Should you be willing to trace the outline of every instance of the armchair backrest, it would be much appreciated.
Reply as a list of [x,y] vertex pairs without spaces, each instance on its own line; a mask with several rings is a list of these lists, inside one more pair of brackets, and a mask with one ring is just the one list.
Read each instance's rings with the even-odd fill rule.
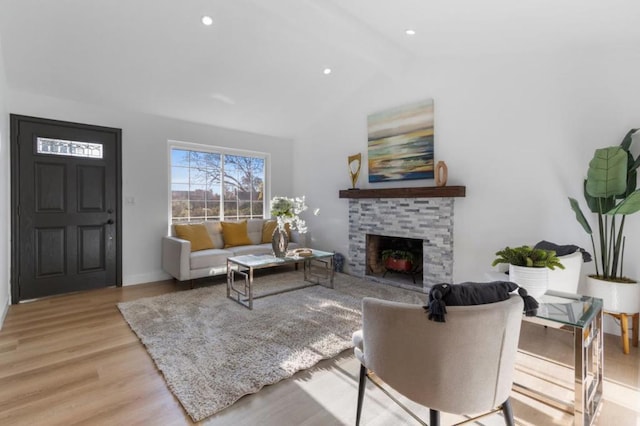
[[467,414],[494,408],[507,400],[512,386],[514,367],[522,318],[523,302],[520,296],[513,294],[509,300],[483,305],[447,307],[446,323],[430,321],[427,314],[422,306],[367,298],[363,299],[363,312],[364,364],[386,383],[410,399],[435,410],[458,414]]

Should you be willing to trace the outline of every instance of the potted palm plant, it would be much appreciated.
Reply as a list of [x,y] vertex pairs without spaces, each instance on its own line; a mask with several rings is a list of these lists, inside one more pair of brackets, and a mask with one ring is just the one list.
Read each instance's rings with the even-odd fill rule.
[[585,292],[592,296],[602,298],[607,311],[634,313],[640,311],[640,287],[635,280],[624,276],[624,252],[626,240],[624,229],[626,217],[640,211],[640,190],[636,189],[637,170],[640,165],[640,156],[635,160],[629,149],[637,129],[631,129],[626,135],[619,146],[597,149],[590,163],[584,185],[584,198],[589,209],[597,218],[598,237],[596,242],[591,227],[575,198],[568,198],[578,221],[591,239],[594,255],[596,273],[587,277]]
[[529,294],[535,298],[543,295],[548,290],[548,269],[552,270],[556,268],[565,269],[554,250],[538,249],[526,245],[515,248],[507,247],[495,253],[497,257],[493,262],[492,266],[504,263],[509,264],[509,280],[526,289]]

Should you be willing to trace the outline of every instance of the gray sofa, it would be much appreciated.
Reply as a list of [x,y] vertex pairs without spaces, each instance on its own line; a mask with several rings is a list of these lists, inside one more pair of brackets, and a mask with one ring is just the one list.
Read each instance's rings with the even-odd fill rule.
[[[224,241],[220,221],[204,221],[205,225],[215,248],[191,252],[191,242],[176,237],[174,227],[171,225],[171,235],[162,238],[162,269],[179,281],[185,281],[210,276],[226,274],[226,259],[231,256],[251,254],[273,254],[271,243],[262,243],[262,232],[265,219],[247,219],[248,238],[255,244],[224,248]],[[292,230],[289,249],[297,248],[305,245],[304,236]]]

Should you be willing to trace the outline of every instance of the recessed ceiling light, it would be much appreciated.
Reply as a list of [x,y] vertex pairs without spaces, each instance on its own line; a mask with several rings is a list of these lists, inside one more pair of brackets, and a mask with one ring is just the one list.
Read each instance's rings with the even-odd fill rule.
[[213,20],[210,16],[206,16],[206,15],[202,17],[201,20],[204,25],[208,26],[212,25],[213,21]]
[[405,32],[406,35],[415,35],[416,33],[416,31],[412,29],[406,29]]
[[327,75],[331,74],[332,70],[331,68],[325,68],[323,71],[324,74]]

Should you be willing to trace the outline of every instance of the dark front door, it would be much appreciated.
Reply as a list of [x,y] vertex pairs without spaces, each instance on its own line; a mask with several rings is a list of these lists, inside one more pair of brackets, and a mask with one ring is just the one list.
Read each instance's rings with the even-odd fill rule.
[[117,285],[121,285],[120,202],[121,130],[24,116],[11,115],[12,169],[12,302],[57,294]]

